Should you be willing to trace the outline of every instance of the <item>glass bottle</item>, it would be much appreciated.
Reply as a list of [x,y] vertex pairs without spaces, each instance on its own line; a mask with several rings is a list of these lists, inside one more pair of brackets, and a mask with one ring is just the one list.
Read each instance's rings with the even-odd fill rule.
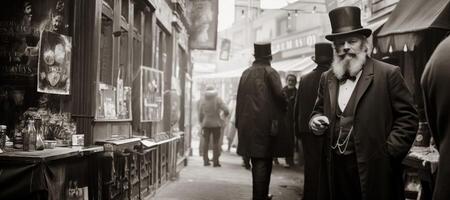
[[7,126],[3,125],[0,125],[0,149],[4,150],[3,149],[5,148],[6,142],[6,138]]
[[37,135],[36,130],[34,124],[34,120],[28,120],[27,122],[27,126],[24,130],[23,135],[24,141],[23,148],[24,146],[24,151],[35,151],[36,149],[36,141]]

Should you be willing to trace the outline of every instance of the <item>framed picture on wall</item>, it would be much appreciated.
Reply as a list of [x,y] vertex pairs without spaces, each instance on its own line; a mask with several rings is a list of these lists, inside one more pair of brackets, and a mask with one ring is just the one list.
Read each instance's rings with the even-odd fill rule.
[[159,70],[145,66],[141,66],[141,79],[140,90],[141,96],[140,94],[141,101],[140,99],[141,122],[156,122],[162,120],[163,108],[163,72]]
[[71,58],[71,54],[72,44],[71,37],[56,33],[47,31],[43,31],[43,33],[41,34],[39,54],[37,88],[38,92],[54,94],[69,95],[70,93],[70,88]]

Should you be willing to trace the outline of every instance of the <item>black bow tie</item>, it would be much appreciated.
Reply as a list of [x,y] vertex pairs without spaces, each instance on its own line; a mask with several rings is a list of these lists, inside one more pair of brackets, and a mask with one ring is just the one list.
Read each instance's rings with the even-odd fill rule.
[[346,80],[351,80],[353,83],[356,79],[356,76],[349,76],[351,75],[347,72],[348,73],[345,73],[341,79],[340,78],[339,82],[344,83],[345,83]]

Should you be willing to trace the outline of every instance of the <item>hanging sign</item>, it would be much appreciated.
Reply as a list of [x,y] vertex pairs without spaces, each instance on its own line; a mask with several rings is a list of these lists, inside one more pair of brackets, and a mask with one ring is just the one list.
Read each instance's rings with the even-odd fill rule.
[[192,49],[215,50],[217,41],[217,32],[218,10],[218,0],[191,0],[189,5],[191,9],[187,9],[191,11],[190,16],[191,22],[190,45]]

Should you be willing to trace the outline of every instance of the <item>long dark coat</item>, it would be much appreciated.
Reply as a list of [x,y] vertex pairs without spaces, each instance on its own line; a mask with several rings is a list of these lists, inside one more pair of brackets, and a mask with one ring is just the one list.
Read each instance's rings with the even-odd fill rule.
[[[258,63],[254,63],[251,67],[244,71],[240,80],[237,94],[236,105],[236,126],[238,130],[238,142],[237,153],[242,156],[263,158],[274,157],[283,157],[279,149],[276,145],[278,139],[284,134],[283,119],[286,107],[286,102],[282,94],[281,81],[279,75],[269,64]],[[274,120],[279,121],[279,130],[277,136],[271,136],[271,125]]]
[[277,138],[276,146],[280,148],[277,149],[279,155],[283,155],[283,157],[292,157],[293,155],[295,143],[294,119],[294,108],[297,89],[293,88],[289,89],[286,85],[282,90],[283,96],[285,97],[287,104],[286,112],[284,118],[284,133],[279,135],[281,136]]
[[450,67],[449,69],[450,58],[449,54],[450,50],[450,36],[438,46],[428,62],[422,76],[421,83],[423,90],[426,114],[433,137],[439,150],[440,156],[437,175],[433,197],[434,200],[446,200],[450,199],[450,191],[448,187],[448,183],[450,179],[450,161],[447,156],[450,155],[450,103],[450,93],[448,87],[450,84]]
[[[406,85],[399,68],[373,59],[368,57],[357,87],[354,111],[354,140],[356,157],[360,179],[362,196],[362,200],[397,200],[404,199],[401,161],[409,150],[415,138],[418,126],[417,112],[413,106],[413,98]],[[337,106],[336,96],[338,87],[338,81],[330,69],[321,76],[317,99],[312,116],[325,115],[330,119],[330,125],[328,130],[335,130],[335,110]],[[330,144],[334,131],[326,131],[327,139],[327,161],[329,177],[333,177],[331,170],[333,166],[332,151]],[[328,181],[331,189],[332,179]]]
[[305,163],[304,172],[305,180],[304,185],[303,196],[304,200],[329,199],[325,194],[324,198],[319,196],[323,194],[327,193],[320,190],[326,187],[327,183],[326,166],[324,152],[324,141],[327,136],[316,136],[311,132],[308,124],[317,96],[317,92],[319,85],[320,78],[323,72],[328,70],[330,66],[318,66],[311,72],[302,76],[300,80],[297,95],[295,106],[295,111],[296,131],[297,137],[301,139],[303,150]]

